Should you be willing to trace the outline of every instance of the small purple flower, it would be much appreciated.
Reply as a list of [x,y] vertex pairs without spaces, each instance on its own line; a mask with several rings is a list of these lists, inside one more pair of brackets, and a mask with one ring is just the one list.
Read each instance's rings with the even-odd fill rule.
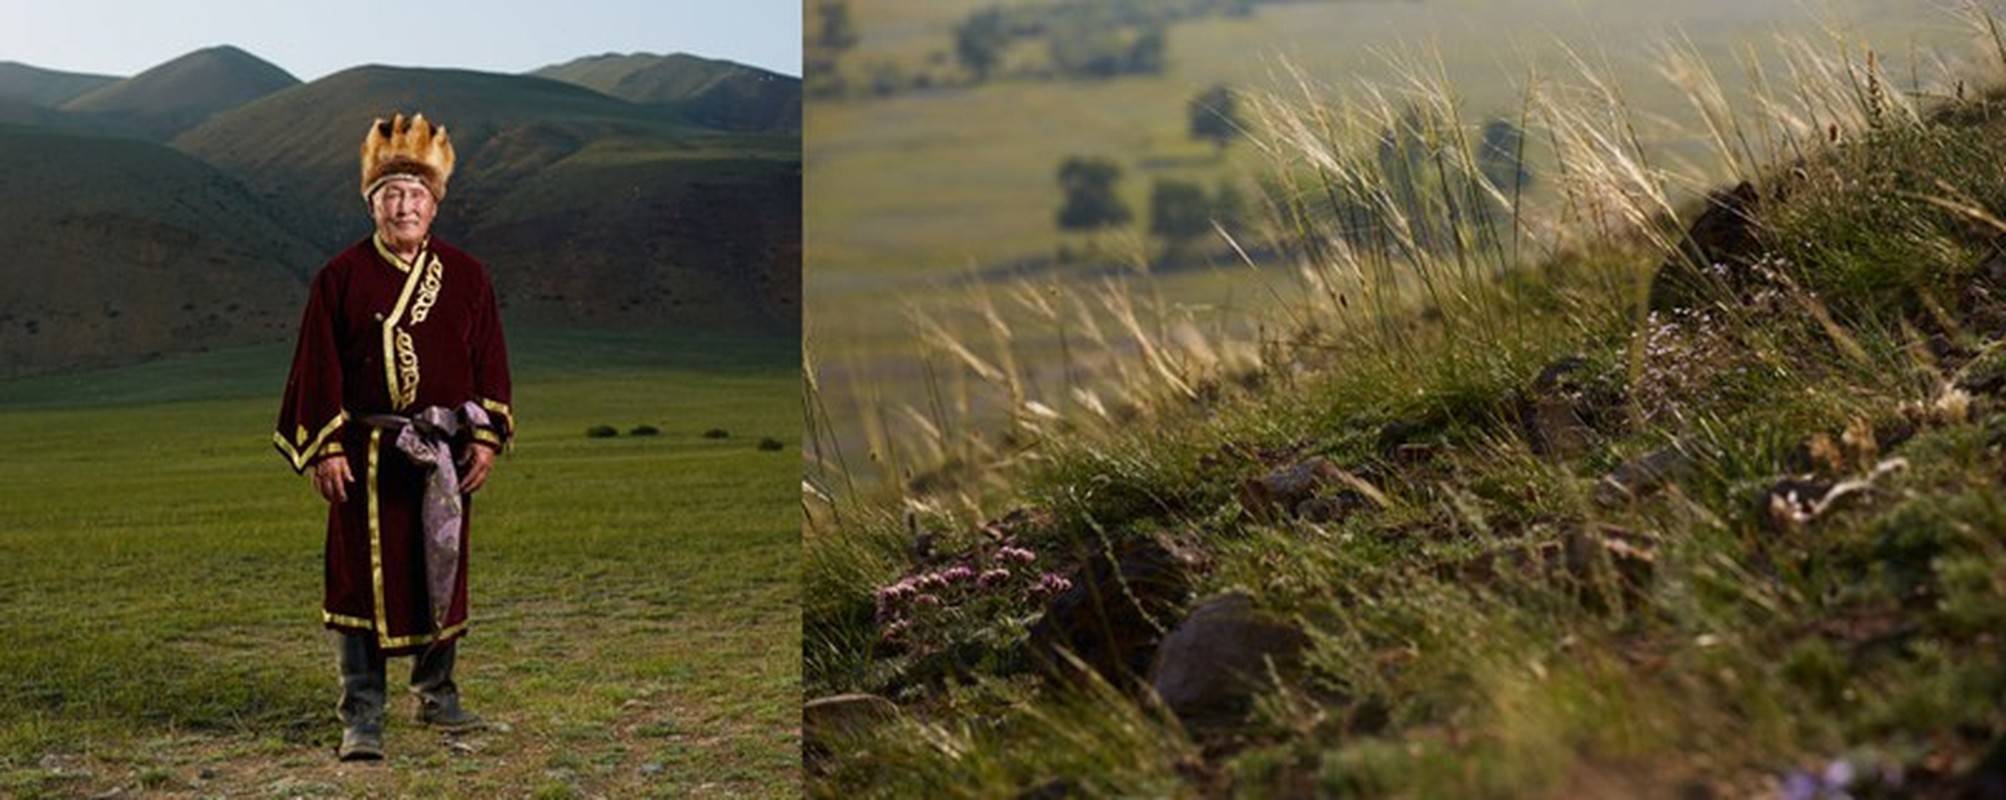
[[1010,577],[1008,570],[997,568],[984,571],[978,579],[978,587],[988,589],[1005,583]]
[[1041,591],[1057,594],[1065,591],[1071,588],[1071,582],[1063,576],[1056,573],[1046,573],[1041,576],[1037,588]]
[[913,606],[917,608],[938,607],[943,604],[941,600],[938,596],[930,594],[918,594],[913,601]]
[[1007,561],[1014,561],[1020,563],[1030,563],[1036,559],[1036,554],[1028,549],[1011,546],[1004,546],[997,551],[998,558]]
[[917,587],[924,590],[929,589],[936,589],[943,588],[947,583],[946,578],[939,573],[927,573],[918,577],[917,582]]
[[956,582],[965,581],[975,577],[974,571],[966,566],[958,565],[948,569],[941,573],[943,579],[950,582]]
[[1820,793],[1819,780],[1808,773],[1796,770],[1788,775],[1779,789],[1778,800],[1817,800]]

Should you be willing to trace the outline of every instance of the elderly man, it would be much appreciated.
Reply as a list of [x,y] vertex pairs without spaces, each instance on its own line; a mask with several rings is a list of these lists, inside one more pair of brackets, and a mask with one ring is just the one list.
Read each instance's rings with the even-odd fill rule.
[[464,252],[430,236],[430,227],[454,166],[454,153],[445,128],[403,114],[373,123],[361,147],[361,193],[375,221],[375,233],[331,259],[313,279],[273,441],[296,472],[311,471],[312,485],[328,503],[323,623],[337,634],[342,693],[337,713],[345,728],[338,754],[342,760],[381,759],[387,656],[414,655],[410,682],[419,699],[418,722],[455,730],[479,725],[478,718],[462,709],[453,676],[457,640],[466,631],[466,536],[472,496],[487,481],[496,453],[509,442],[513,430],[507,357],[493,288],[483,265]]

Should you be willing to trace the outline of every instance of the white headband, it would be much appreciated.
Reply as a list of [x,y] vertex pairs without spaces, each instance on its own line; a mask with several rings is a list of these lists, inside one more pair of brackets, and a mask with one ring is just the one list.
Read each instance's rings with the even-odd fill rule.
[[417,175],[408,173],[391,173],[383,176],[370,184],[364,194],[365,198],[373,199],[374,193],[390,182],[401,180],[413,182],[426,189],[429,196],[430,190],[421,177]]

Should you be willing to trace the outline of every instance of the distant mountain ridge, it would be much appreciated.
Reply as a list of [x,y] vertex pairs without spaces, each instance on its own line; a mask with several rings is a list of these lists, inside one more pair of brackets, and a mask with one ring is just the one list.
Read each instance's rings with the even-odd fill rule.
[[[368,234],[370,225],[359,194],[356,149],[372,118],[416,110],[449,127],[460,160],[434,230],[488,263],[510,322],[579,329],[667,329],[682,332],[799,336],[801,149],[798,133],[747,133],[674,103],[640,103],[547,77],[363,65],[306,84],[234,46],[193,52],[129,79],[103,81],[54,107],[0,95],[0,166],[27,180],[0,182],[0,244],[38,257],[0,266],[0,376],[131,362],[153,355],[290,337],[307,276],[334,252]],[[80,84],[70,75],[26,68],[0,72],[0,88],[49,100]],[[712,87],[735,80],[723,69]]]
[[96,114],[129,124],[153,138],[164,140],[202,122],[217,113],[300,83],[298,79],[276,66],[233,46],[217,46],[193,52],[155,67],[130,78],[110,83],[78,96],[62,105],[63,110]]
[[16,101],[40,107],[54,108],[87,92],[120,80],[114,76],[64,72],[39,68],[11,61],[0,61],[0,101]]
[[538,69],[531,74],[580,85],[620,99],[672,109],[686,117],[716,127],[739,131],[798,132],[801,128],[801,80],[747,65],[678,53],[661,56],[641,53],[592,56]]

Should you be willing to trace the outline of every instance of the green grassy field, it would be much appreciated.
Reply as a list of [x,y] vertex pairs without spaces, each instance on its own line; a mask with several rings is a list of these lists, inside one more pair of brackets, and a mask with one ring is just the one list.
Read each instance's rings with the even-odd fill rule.
[[[0,796],[49,797],[160,793],[206,796],[793,796],[799,793],[798,376],[792,343],[645,340],[634,336],[519,332],[514,339],[520,436],[477,501],[470,576],[474,626],[462,649],[460,679],[471,706],[499,726],[452,742],[418,728],[394,697],[384,765],[336,765],[332,647],[318,623],[323,503],[274,456],[267,438],[288,349],[251,348],[97,374],[0,383],[0,617],[8,657],[0,669]],[[624,432],[614,439],[587,439],[585,429],[603,423]],[[642,423],[661,430],[652,438],[624,434]],[[777,452],[756,447],[766,437],[784,444]]]

